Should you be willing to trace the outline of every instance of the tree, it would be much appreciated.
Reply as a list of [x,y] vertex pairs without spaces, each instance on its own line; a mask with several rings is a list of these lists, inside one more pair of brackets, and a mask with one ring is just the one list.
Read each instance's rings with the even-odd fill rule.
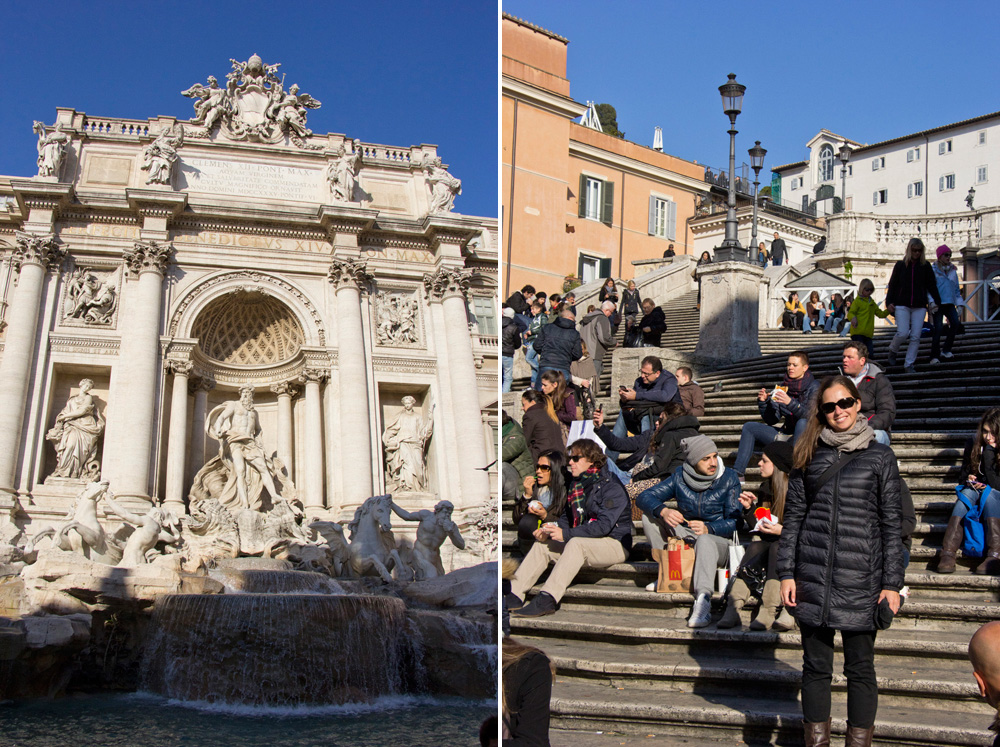
[[761,197],[771,197],[771,186],[769,185],[761,188],[758,194]]
[[612,136],[624,139],[624,133],[618,129],[617,120],[617,113],[615,107],[606,103],[596,104],[595,109],[602,127],[603,132]]

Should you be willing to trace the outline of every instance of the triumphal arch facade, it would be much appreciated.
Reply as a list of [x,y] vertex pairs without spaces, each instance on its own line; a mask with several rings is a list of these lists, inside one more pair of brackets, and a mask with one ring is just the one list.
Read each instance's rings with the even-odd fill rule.
[[497,416],[497,220],[461,215],[453,207],[461,186],[432,145],[388,146],[308,129],[308,114],[322,104],[255,55],[245,62],[235,60],[222,85],[213,75],[181,92],[193,101],[192,119],[115,120],[60,108],[53,126],[38,122],[38,175],[0,178],[0,335],[0,521],[23,525],[64,512],[83,484],[106,479],[118,500],[142,508],[154,503],[184,515],[198,501],[213,498],[244,506],[294,494],[308,516],[343,521],[369,496],[388,491],[405,510],[427,509],[447,499],[461,528],[480,522],[496,494],[493,435]]

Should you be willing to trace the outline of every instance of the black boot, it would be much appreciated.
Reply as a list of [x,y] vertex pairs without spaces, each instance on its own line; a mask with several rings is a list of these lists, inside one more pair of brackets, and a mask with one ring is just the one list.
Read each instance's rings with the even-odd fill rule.
[[831,720],[829,719],[824,722],[811,723],[803,721],[804,741],[805,747],[829,747],[830,743]]
[[975,574],[986,575],[1000,575],[1000,518],[985,518],[983,522],[986,532],[986,555],[983,562],[975,569]]
[[523,607],[510,613],[515,617],[539,617],[554,614],[558,605],[555,599],[549,594],[545,592],[540,592],[532,601]]
[[963,536],[963,532],[961,524],[961,517],[956,516],[952,516],[949,521],[942,542],[942,546],[937,567],[937,573],[946,574],[955,572],[956,567],[956,554],[961,542]]

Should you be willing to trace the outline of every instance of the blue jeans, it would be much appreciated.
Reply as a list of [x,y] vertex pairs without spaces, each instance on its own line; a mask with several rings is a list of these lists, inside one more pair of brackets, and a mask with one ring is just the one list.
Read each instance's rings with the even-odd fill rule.
[[[618,419],[616,421],[612,431],[614,435],[620,438],[625,438],[628,434],[627,426],[625,422],[623,413],[619,413]],[[645,432],[653,428],[653,420],[648,414],[641,419],[641,432]],[[605,452],[609,462],[617,460],[620,453],[609,448]]]
[[608,458],[607,465],[608,470],[621,481],[622,485],[628,485],[632,480],[630,473],[623,470],[616,464],[614,460]]
[[[733,468],[738,475],[743,476],[758,443],[762,448],[776,440],[780,432],[776,427],[760,422],[748,422],[743,425],[737,454]],[[792,442],[796,440],[806,428],[808,418],[799,418],[796,422],[794,428]]]
[[879,443],[888,446],[890,445],[890,436],[888,432],[884,430],[874,429],[875,440]]
[[933,328],[931,358],[938,358],[941,351],[940,340],[944,317],[948,318],[948,325],[943,352],[951,352],[954,342],[955,332],[959,324],[958,312],[955,304],[941,304],[938,309],[933,315]]
[[[1000,491],[990,490],[982,506],[981,518],[1000,518]],[[970,487],[964,487],[961,492],[973,505],[978,505],[981,498],[981,492]],[[968,510],[965,505],[960,500],[956,500],[952,513],[952,517],[964,517]]]
[[[820,331],[824,329],[825,322],[827,314],[826,310],[822,308],[818,310],[818,318],[815,330]],[[810,333],[814,331],[811,325],[811,317],[806,316],[803,323],[803,333]]]
[[513,356],[501,356],[502,366],[502,392],[507,393],[511,391],[514,360]]
[[525,359],[531,369],[531,386],[536,387],[539,375],[539,355],[534,351],[533,341],[526,344],[525,353]]

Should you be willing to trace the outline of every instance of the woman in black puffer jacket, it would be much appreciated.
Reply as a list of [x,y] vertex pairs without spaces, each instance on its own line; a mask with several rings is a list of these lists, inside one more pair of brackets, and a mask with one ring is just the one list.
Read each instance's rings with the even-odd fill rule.
[[[876,617],[883,599],[893,613],[898,612],[904,572],[901,521],[900,483],[895,455],[889,447],[878,444],[866,419],[860,416],[860,395],[850,379],[836,375],[821,382],[808,426],[794,447],[794,468],[789,482],[777,565],[783,603],[793,611],[802,631],[803,654],[802,701],[806,745],[829,745],[834,631],[841,630],[847,681],[848,745],[871,745],[877,704],[877,690],[874,660]],[[830,465],[850,459],[849,463],[822,479]]]

